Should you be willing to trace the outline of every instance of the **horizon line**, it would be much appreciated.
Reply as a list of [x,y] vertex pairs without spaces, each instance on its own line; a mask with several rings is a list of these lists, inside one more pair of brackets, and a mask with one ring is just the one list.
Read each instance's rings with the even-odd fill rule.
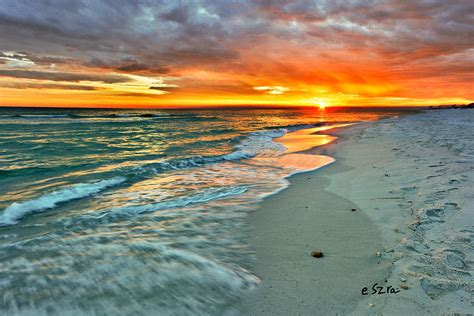
[[[321,109],[316,105],[220,105],[198,106],[167,106],[163,107],[145,106],[126,107],[110,105],[86,106],[46,106],[24,105],[0,105],[0,108],[33,109],[66,109],[89,110],[208,110],[212,109],[227,110],[252,109]],[[418,109],[434,107],[446,107],[459,106],[461,107],[469,105],[473,103],[467,103],[463,104],[450,104],[428,105],[347,105],[337,105],[324,107],[327,109],[352,108],[403,108]]]

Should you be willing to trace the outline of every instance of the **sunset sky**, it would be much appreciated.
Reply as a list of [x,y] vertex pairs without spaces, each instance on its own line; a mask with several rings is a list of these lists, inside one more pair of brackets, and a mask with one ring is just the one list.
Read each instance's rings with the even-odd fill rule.
[[149,0],[111,1],[37,1],[3,0],[0,9],[0,106],[53,106],[176,107],[214,105],[432,105],[473,102],[474,98],[474,0],[392,1],[245,1],[153,1]]

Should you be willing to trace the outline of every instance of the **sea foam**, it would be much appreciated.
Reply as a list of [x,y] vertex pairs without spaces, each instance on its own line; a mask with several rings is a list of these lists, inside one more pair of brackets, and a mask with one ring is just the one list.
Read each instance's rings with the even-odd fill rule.
[[127,179],[123,177],[116,177],[92,183],[82,183],[51,192],[36,199],[35,199],[20,203],[16,202],[7,207],[0,216],[0,225],[4,226],[7,225],[12,225],[18,222],[19,219],[30,213],[41,212],[56,207],[58,204],[81,198],[86,197],[99,192],[108,187],[116,185],[123,182]]
[[[208,189],[196,194],[191,195],[156,203],[146,204],[138,206],[129,206],[110,210],[110,213],[130,215],[153,212],[165,209],[188,206],[193,204],[204,203],[214,200],[222,199],[227,197],[241,194],[247,192],[249,188],[246,186],[232,186],[230,187]],[[103,213],[100,217],[104,217]]]

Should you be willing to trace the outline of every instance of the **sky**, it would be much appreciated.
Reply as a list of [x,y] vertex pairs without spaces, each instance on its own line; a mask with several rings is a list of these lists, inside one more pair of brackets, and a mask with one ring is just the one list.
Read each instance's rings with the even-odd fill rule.
[[124,0],[45,0],[41,1],[1,0],[0,13],[0,105],[7,106],[142,107],[175,107],[239,105],[390,106],[453,104],[468,103],[474,101],[474,0],[391,1],[353,0],[304,1],[268,0],[253,1],[211,0],[180,1]]

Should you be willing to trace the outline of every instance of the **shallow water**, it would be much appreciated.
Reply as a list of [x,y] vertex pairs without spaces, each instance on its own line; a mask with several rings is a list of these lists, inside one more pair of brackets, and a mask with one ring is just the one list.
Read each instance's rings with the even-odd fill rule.
[[20,109],[0,108],[0,263],[0,312],[11,314],[27,314],[33,311],[37,314],[112,314],[144,314],[153,312],[163,314],[221,314],[232,310],[233,303],[247,290],[257,285],[259,281],[252,271],[252,252],[246,241],[248,212],[254,210],[260,200],[285,188],[288,175],[313,169],[333,161],[327,157],[292,154],[283,144],[273,140],[293,131],[317,126],[377,119],[389,115],[398,115],[400,111],[379,109],[281,110],[209,110],[187,111]]

